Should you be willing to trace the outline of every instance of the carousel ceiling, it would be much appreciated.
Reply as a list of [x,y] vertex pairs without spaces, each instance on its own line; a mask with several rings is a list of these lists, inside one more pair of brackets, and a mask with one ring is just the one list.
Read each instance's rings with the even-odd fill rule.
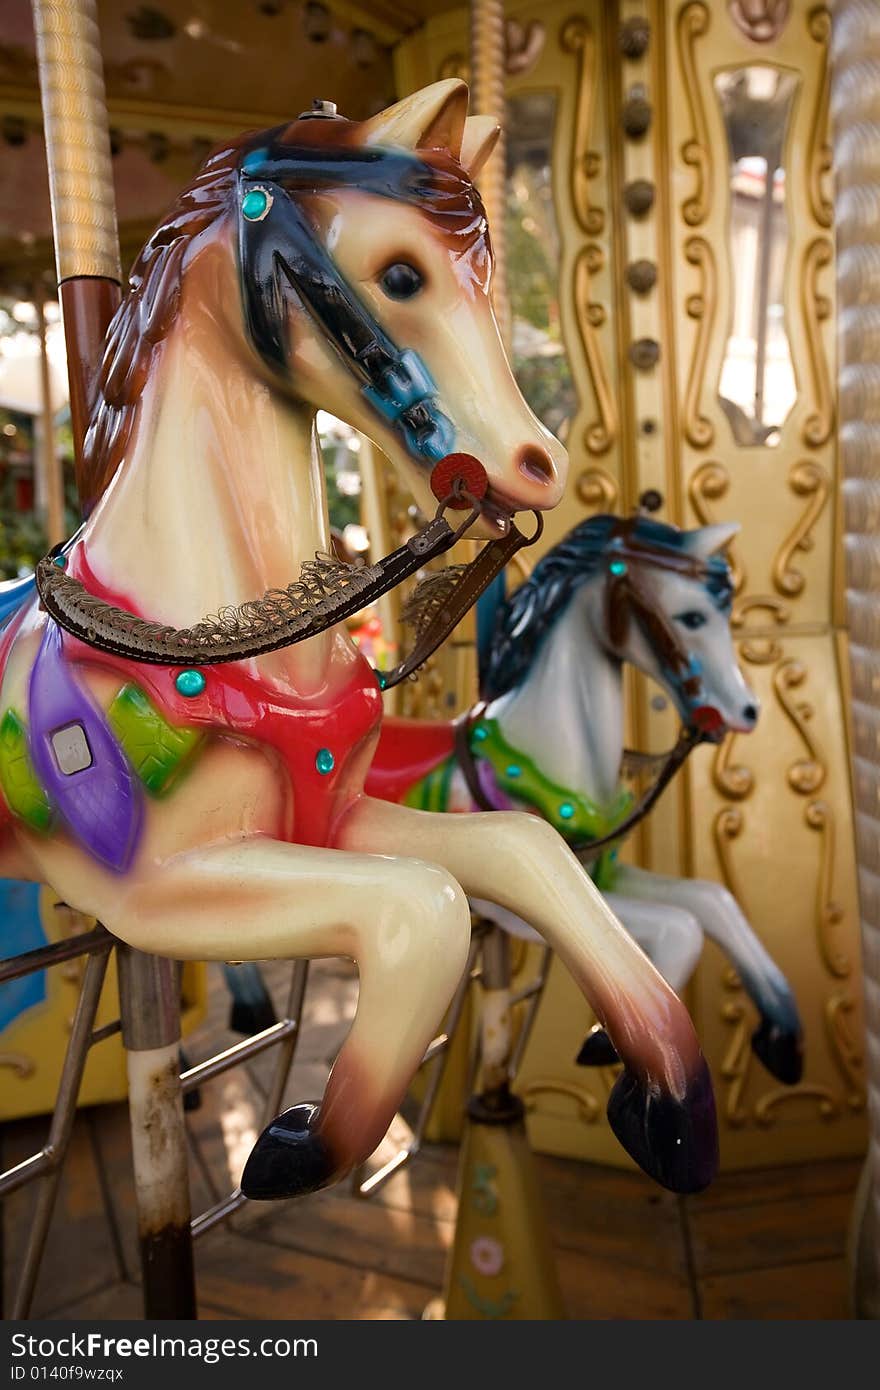
[[[130,0],[98,0],[120,229],[124,254],[131,254],[210,148],[224,136],[245,128],[276,123],[308,107],[316,95],[334,100],[346,114],[363,119],[394,98],[391,50],[394,43],[432,14],[449,8],[449,0],[367,0],[361,5],[342,0],[163,0],[151,5]],[[0,0],[0,289],[19,289],[51,270],[51,227],[30,0]]]

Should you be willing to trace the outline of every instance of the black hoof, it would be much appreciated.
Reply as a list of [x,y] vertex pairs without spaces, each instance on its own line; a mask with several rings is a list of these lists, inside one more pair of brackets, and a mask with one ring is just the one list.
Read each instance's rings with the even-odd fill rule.
[[248,1037],[252,1036],[275,1024],[278,1018],[271,1000],[267,994],[263,1000],[253,1003],[234,1001],[230,1011],[229,1024],[230,1030]]
[[688,1094],[683,1102],[649,1089],[645,1083],[626,1070],[616,1081],[609,1098],[607,1113],[612,1130],[625,1150],[647,1174],[672,1191],[686,1194],[700,1191],[712,1181],[718,1167],[718,1133],[712,1084],[705,1061],[701,1061],[700,1071],[688,1088]]
[[330,1184],[339,1174],[331,1159],[325,1142],[317,1131],[318,1106],[310,1103],[300,1103],[277,1116],[262,1133],[247,1160],[240,1185],[245,1196],[252,1200],[276,1200],[312,1193]]
[[800,1033],[782,1028],[764,1017],[750,1040],[752,1049],[769,1073],[786,1085],[796,1085],[803,1077],[803,1039]]
[[577,1065],[588,1067],[610,1066],[619,1062],[619,1056],[608,1034],[601,1025],[596,1024],[591,1030],[584,1042],[575,1060]]

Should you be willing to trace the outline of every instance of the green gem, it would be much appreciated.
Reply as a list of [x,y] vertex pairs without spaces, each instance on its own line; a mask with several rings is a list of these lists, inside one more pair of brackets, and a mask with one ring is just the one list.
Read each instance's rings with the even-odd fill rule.
[[63,554],[58,554],[54,559],[53,563],[58,567],[62,569],[66,568],[67,564],[67,556]]
[[261,219],[266,214],[269,204],[268,194],[263,189],[253,189],[246,193],[242,201],[242,213],[247,220],[255,221]]
[[575,808],[573,804],[569,802],[562,802],[558,808],[560,817],[564,820],[569,820],[574,816]]
[[315,760],[315,765],[318,772],[322,775],[327,775],[332,771],[335,765],[335,759],[331,751],[327,748],[323,748],[318,751]]
[[521,769],[517,764],[512,764],[506,767],[506,775],[511,778],[518,778],[521,774]]
[[475,741],[484,741],[488,736],[488,731],[484,725],[476,725],[472,732],[472,736]]
[[611,562],[609,567],[611,574],[617,576],[625,574],[627,569],[626,563],[620,560],[616,560]]
[[386,686],[386,676],[381,671],[375,670],[374,674],[375,674],[378,686],[380,690],[384,690]]
[[206,678],[201,671],[194,669],[189,669],[179,672],[175,679],[175,687],[180,694],[187,698],[192,698],[198,696],[204,691],[206,684]]

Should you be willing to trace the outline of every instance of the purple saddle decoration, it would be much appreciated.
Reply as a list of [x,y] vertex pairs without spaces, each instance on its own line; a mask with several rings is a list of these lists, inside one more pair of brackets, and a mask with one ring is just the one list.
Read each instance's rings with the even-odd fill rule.
[[143,799],[141,787],[121,750],[102,711],[72,673],[64,657],[62,630],[49,618],[31,673],[28,697],[29,746],[35,772],[70,831],[92,856],[114,870],[122,873],[130,863],[138,843],[143,823]]

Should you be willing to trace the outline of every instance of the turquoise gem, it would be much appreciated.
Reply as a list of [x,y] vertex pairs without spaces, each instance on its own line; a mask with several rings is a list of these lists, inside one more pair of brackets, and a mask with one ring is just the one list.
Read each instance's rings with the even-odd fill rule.
[[380,690],[384,690],[386,686],[386,677],[381,671],[375,670],[374,673],[376,677],[377,683]]
[[564,820],[569,820],[574,816],[575,808],[573,804],[569,802],[562,802],[559,807],[559,815]]
[[58,567],[62,569],[66,568],[67,564],[67,556],[63,554],[59,554],[54,559],[54,564]]
[[327,748],[323,748],[318,751],[315,760],[315,765],[318,772],[322,775],[327,775],[332,771],[335,765],[335,759],[331,751]]
[[247,155],[242,162],[242,168],[246,171],[259,167],[259,165],[265,162],[269,155],[269,151],[267,147],[260,147]]
[[511,778],[518,778],[521,774],[521,769],[518,765],[512,764],[506,768],[506,775]]
[[472,736],[475,741],[484,741],[488,736],[488,731],[484,726],[478,725],[472,730]]
[[627,569],[626,563],[620,560],[611,561],[609,568],[612,575],[619,576],[625,574]]
[[242,213],[247,220],[257,221],[266,215],[269,205],[269,196],[264,189],[252,189],[244,197],[242,201]]
[[202,672],[196,669],[187,669],[178,673],[175,679],[175,687],[180,694],[188,698],[192,698],[201,694],[206,686],[206,678]]

